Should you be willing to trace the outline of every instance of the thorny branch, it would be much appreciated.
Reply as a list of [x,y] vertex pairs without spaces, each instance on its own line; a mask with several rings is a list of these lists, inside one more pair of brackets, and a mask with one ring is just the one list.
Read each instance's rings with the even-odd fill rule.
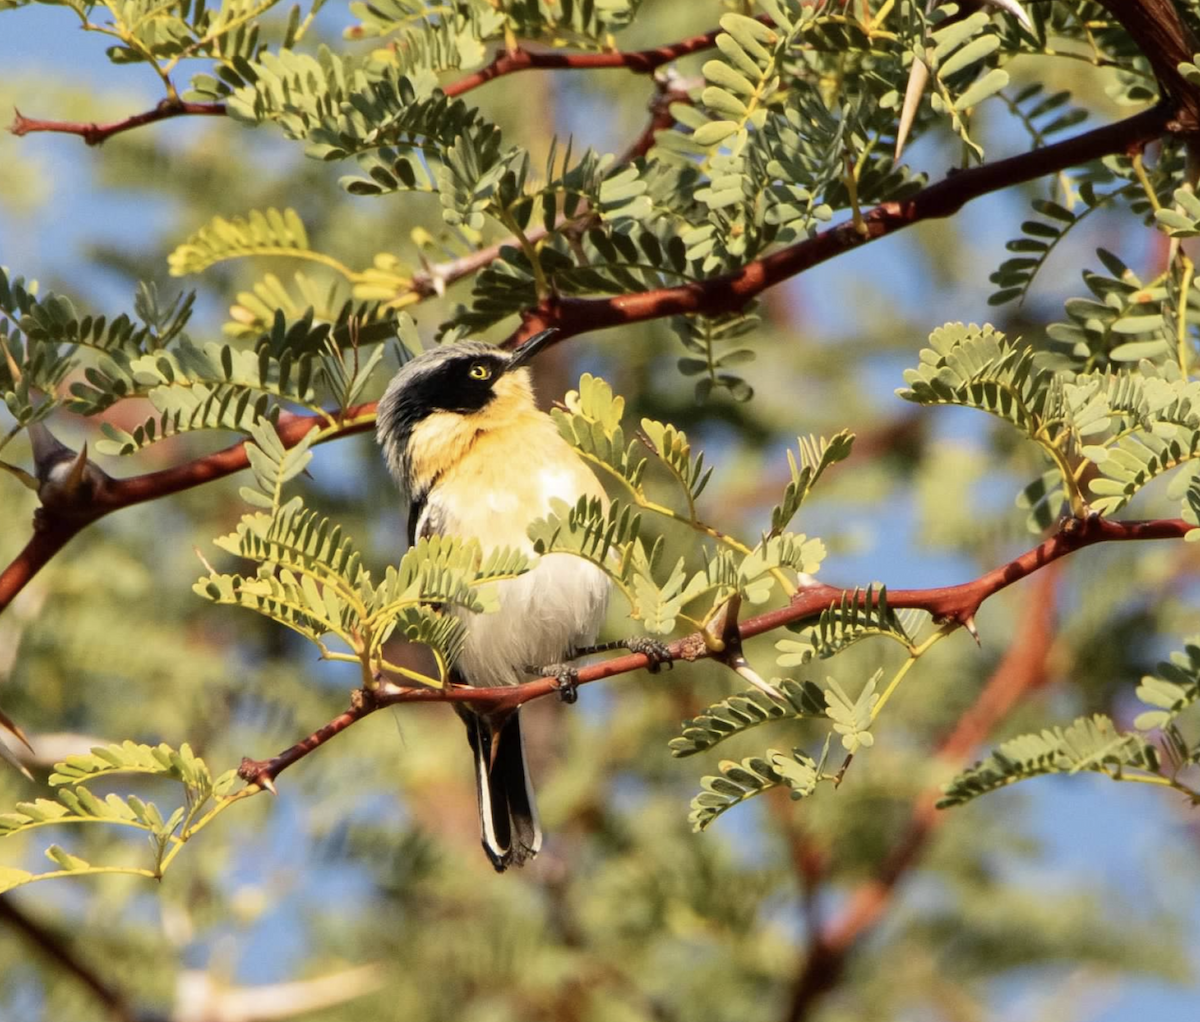
[[[243,441],[220,451],[165,469],[122,479],[99,475],[98,482],[71,505],[51,504],[41,508],[33,534],[25,547],[0,575],[0,613],[4,610],[34,575],[86,526],[112,512],[189,489],[240,471],[249,465]],[[350,407],[334,417],[342,425],[326,433],[321,442],[371,429],[375,404]],[[325,418],[311,415],[285,414],[280,416],[277,433],[286,447],[294,446],[314,428],[320,428]]]
[[[1172,123],[1173,110],[1161,105],[1122,121],[1083,134],[1069,140],[992,164],[965,170],[927,187],[903,203],[885,203],[865,215],[866,234],[845,223],[746,265],[736,272],[698,283],[601,299],[553,298],[529,313],[507,344],[519,344],[543,329],[558,328],[560,340],[588,331],[684,313],[736,310],[764,290],[841,253],[922,220],[947,216],[981,195],[1097,158],[1151,142]],[[84,508],[70,520],[48,516],[47,536],[36,536],[0,576],[0,612],[39,569],[86,524],[118,508],[174,493],[244,468],[247,463],[240,444],[214,455],[171,469],[115,483],[118,492],[136,490],[136,499],[111,499],[94,509]],[[300,418],[300,432],[281,433],[286,444],[295,444],[316,420]],[[370,415],[374,406],[369,404],[354,410],[357,416]],[[370,428],[368,423],[359,423],[351,432]]]
[[[921,190],[907,201],[884,203],[865,215],[865,232],[850,224],[840,225],[746,265],[738,271],[698,283],[600,299],[551,298],[525,315],[522,325],[506,343],[517,345],[540,330],[555,326],[563,339],[587,331],[678,314],[737,310],[761,292],[834,256],[922,220],[947,216],[981,195],[1106,155],[1138,149],[1168,130],[1194,136],[1200,132],[1200,96],[1182,80],[1176,65],[1191,56],[1191,39],[1168,0],[1109,0],[1113,13],[1145,49],[1153,46],[1155,69],[1168,100],[1133,117],[1009,159],[959,172]],[[221,453],[157,473],[112,482],[112,491],[98,495],[94,504],[43,516],[43,528],[0,576],[0,612],[24,586],[84,525],[118,508],[173,493],[246,467],[245,452],[240,444]],[[520,56],[523,50],[498,56],[490,78],[535,66],[624,66],[645,74],[684,53],[697,52],[713,44],[715,31],[667,47],[627,54],[549,54]],[[485,252],[467,258],[453,270],[465,275],[481,265]],[[290,424],[301,431],[284,435],[284,443],[295,443],[313,424],[302,420]],[[462,92],[490,79],[485,77],[448,87]],[[424,282],[433,291],[449,277]],[[369,416],[372,406],[366,405],[359,412]]]
[[[987,598],[1081,548],[1105,542],[1182,538],[1193,527],[1180,519],[1120,522],[1093,517],[1085,519],[1067,519],[1058,532],[1027,552],[972,581],[949,587],[888,590],[888,605],[894,609],[911,608],[928,611],[938,623],[953,622],[973,630],[974,615]],[[383,707],[415,702],[468,702],[487,706],[492,711],[513,708],[558,691],[557,679],[545,677],[510,687],[498,688],[453,687],[444,689],[397,685],[385,682],[375,692],[357,691],[350,707],[314,733],[268,761],[243,760],[239,773],[248,782],[272,789],[274,777],[358,721]],[[744,640],[783,626],[810,619],[847,597],[865,601],[865,594],[820,584],[800,589],[785,607],[739,621],[738,633]],[[648,656],[636,652],[579,669],[578,684],[594,682],[651,666]],[[669,661],[693,661],[717,656],[697,633],[668,644]],[[969,713],[959,725],[968,727]]]
[[903,201],[884,202],[863,216],[863,231],[850,220],[747,264],[729,274],[677,286],[596,299],[553,296],[524,314],[522,324],[505,343],[518,344],[544,329],[557,328],[559,341],[585,332],[676,315],[699,314],[713,315],[738,311],[763,291],[835,257],[921,221],[948,217],[974,198],[1110,155],[1142,147],[1157,139],[1172,123],[1173,109],[1161,105],[1121,121],[1045,147],[989,164],[954,173]]
[[[485,67],[447,85],[443,91],[450,98],[458,97],[500,77],[529,70],[574,70],[625,69],[637,74],[651,74],[659,68],[685,56],[713,48],[720,28],[675,43],[639,51],[618,51],[595,53],[534,52],[523,49],[503,50]],[[188,115],[223,116],[228,112],[225,104],[186,102],[175,99],[164,99],[153,109],[109,123],[55,121],[29,118],[14,109],[14,119],[9,130],[18,137],[42,131],[78,135],[88,146],[95,146],[118,134],[162,120]],[[761,16],[760,21],[770,25],[770,19]]]
[[225,104],[215,103],[183,102],[177,99],[165,99],[152,109],[114,122],[103,124],[92,122],[70,122],[29,118],[14,109],[14,119],[9,129],[12,134],[19,136],[41,132],[50,132],[79,135],[89,147],[99,145],[114,135],[152,123],[180,116],[223,116],[226,112]]

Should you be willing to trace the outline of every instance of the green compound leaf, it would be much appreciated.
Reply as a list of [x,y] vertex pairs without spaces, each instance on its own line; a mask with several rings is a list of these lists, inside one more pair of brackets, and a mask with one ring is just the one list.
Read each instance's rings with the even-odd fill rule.
[[231,220],[218,216],[174,249],[168,258],[171,276],[199,273],[220,261],[251,256],[271,256],[305,254],[311,252],[304,223],[292,208],[281,210],[270,208],[264,210],[252,210],[244,217],[235,217]]
[[768,722],[777,720],[823,718],[827,716],[824,692],[813,682],[788,679],[772,679],[773,686],[786,697],[787,703],[780,703],[755,688],[738,694],[710,706],[695,718],[682,722],[681,735],[668,742],[673,756],[682,758],[710,749],[726,739]]
[[[758,326],[757,303],[752,303],[737,312],[712,316],[700,314],[674,317],[669,321],[673,331],[690,354],[677,360],[677,367],[683,376],[696,377],[695,394],[698,403],[705,403],[715,391],[724,390],[734,401],[747,402],[753,397],[753,388],[731,369],[753,361],[757,354],[748,347],[728,347],[740,338],[753,332]],[[699,252],[684,252],[684,260],[698,256]]]
[[621,422],[625,406],[624,398],[615,395],[606,381],[586,373],[581,378],[578,390],[569,392],[565,397],[566,410],[555,408],[551,413],[563,437],[588,460],[605,468],[632,490],[639,493],[647,459],[637,456],[638,445],[636,441],[626,442]]
[[633,558],[633,550],[640,529],[641,517],[628,505],[614,500],[606,510],[599,498],[582,497],[573,507],[558,499],[552,502],[552,513],[531,523],[527,530],[537,554],[568,553],[585,558],[604,570],[611,576],[623,582]]
[[1092,501],[1092,508],[1102,514],[1111,514],[1121,509],[1154,478],[1187,461],[1195,459],[1200,453],[1200,429],[1161,422],[1157,422],[1152,432],[1142,432],[1122,437],[1114,446],[1104,449],[1097,463],[1103,478],[1093,479],[1088,486],[1097,499]]
[[977,11],[964,18],[958,19],[933,30],[924,54],[926,64],[930,68],[933,86],[930,97],[930,104],[935,112],[949,119],[952,129],[980,160],[983,156],[982,146],[971,136],[965,114],[973,107],[998,93],[1009,84],[1009,75],[1004,69],[996,67],[984,70],[980,67],[1000,49],[1000,38],[993,32],[990,12]]
[[784,533],[766,537],[744,557],[738,567],[738,588],[751,604],[761,604],[768,600],[777,581],[774,572],[778,569],[787,569],[798,574],[813,574],[818,571],[826,552],[823,542],[818,539],[810,539],[803,534]]
[[712,474],[712,468],[705,469],[703,452],[692,460],[690,444],[685,433],[672,425],[644,418],[640,421],[642,431],[650,449],[668,468],[681,488],[690,508],[694,511],[694,503],[706,486]]
[[1140,714],[1135,718],[1134,727],[1142,731],[1169,728],[1180,714],[1200,700],[1200,635],[1187,637],[1183,651],[1174,651],[1168,660],[1158,663],[1155,674],[1144,675],[1136,691],[1138,699],[1153,708]]
[[785,490],[782,501],[771,510],[771,535],[779,535],[788,526],[824,473],[830,466],[848,458],[856,435],[848,430],[842,430],[828,440],[811,436],[798,438],[800,456],[798,462],[792,452],[788,450],[788,461],[791,478]]
[[260,423],[250,429],[253,441],[246,444],[246,451],[257,489],[243,487],[241,491],[243,498],[260,507],[282,508],[282,487],[306,470],[313,457],[311,449],[317,438],[317,430],[312,430],[290,447],[284,446],[272,424]]
[[685,584],[687,580],[684,558],[680,557],[668,577],[660,584],[654,577],[662,544],[656,544],[650,555],[645,554],[642,544],[636,543],[633,549],[632,586],[635,597],[633,617],[640,619],[645,630],[652,634],[668,634],[675,629],[676,619],[685,601]]
[[820,777],[817,762],[796,749],[791,756],[769,748],[763,757],[748,757],[740,762],[727,760],[718,765],[719,775],[703,777],[701,783],[703,790],[692,799],[688,818],[695,832],[703,831],[717,818],[733,807],[774,787],[784,785],[790,787],[793,800],[806,797],[814,791]]
[[1097,715],[1079,718],[1067,728],[1046,729],[1037,734],[1027,734],[1004,743],[985,761],[961,773],[946,787],[937,807],[942,808],[963,804],[986,793],[1031,777],[1052,774],[1073,774],[1084,770],[1101,773],[1118,780],[1126,769],[1154,773],[1159,772],[1159,758],[1157,750],[1136,733],[1120,733],[1108,716]]
[[897,613],[888,605],[886,586],[868,586],[865,590],[857,589],[843,594],[839,603],[826,608],[816,623],[793,629],[805,635],[801,640],[778,640],[774,647],[781,653],[776,662],[782,668],[803,665],[818,657],[826,660],[864,638],[879,636],[888,637],[906,647],[910,647],[922,612],[909,610]]
[[829,717],[834,723],[834,731],[842,736],[842,745],[848,753],[853,754],[860,748],[870,747],[874,742],[874,737],[870,732],[874,708],[880,697],[875,690],[882,673],[881,668],[867,681],[856,700],[849,697],[835,679],[829,677],[824,695]]
[[164,743],[154,747],[127,741],[121,744],[94,747],[89,754],[71,756],[56,765],[49,779],[52,785],[76,784],[112,774],[126,772],[141,773],[178,780],[189,787],[197,789],[211,789],[212,781],[211,774],[203,760],[195,756],[186,742],[178,751]]
[[1172,238],[1190,238],[1200,235],[1200,201],[1190,188],[1179,188],[1174,191],[1173,196],[1177,209],[1162,208],[1155,211],[1154,218],[1160,228]]
[[290,501],[273,515],[262,513],[243,515],[235,532],[214,540],[216,545],[227,552],[263,565],[277,565],[299,572],[324,577],[345,579],[352,587],[361,587],[369,583],[370,573],[361,566],[361,556],[352,539],[344,535],[341,527],[328,518]]
[[930,347],[921,351],[919,368],[905,370],[904,377],[908,387],[895,391],[901,398],[925,405],[950,404],[976,408],[1000,417],[1032,437],[1036,433],[1039,412],[1051,379],[1051,374],[1035,371],[1033,351],[1018,349],[991,325],[978,326],[953,323],[941,327],[930,335]]
[[318,584],[311,575],[300,575],[288,569],[281,569],[275,574],[249,578],[241,576],[213,573],[197,581],[192,588],[198,595],[217,604],[239,606],[267,617],[297,632],[324,650],[324,636],[335,634],[352,647],[362,619],[357,599],[352,599],[332,586]]
[[1071,210],[1056,202],[1043,199],[1034,199],[1031,206],[1041,219],[1024,221],[1021,225],[1022,237],[1006,242],[1006,250],[1013,254],[988,279],[998,287],[988,300],[989,305],[998,306],[1013,300],[1024,300],[1038,273],[1043,269],[1054,250],[1073,228],[1095,211],[1109,205],[1122,190],[1097,196],[1090,184],[1079,189],[1079,208]]

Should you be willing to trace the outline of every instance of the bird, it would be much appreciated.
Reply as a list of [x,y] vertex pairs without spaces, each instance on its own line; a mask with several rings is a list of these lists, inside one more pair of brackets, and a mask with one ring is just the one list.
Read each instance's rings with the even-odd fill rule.
[[[536,406],[528,362],[554,339],[555,330],[538,333],[512,352],[470,339],[433,348],[407,361],[392,379],[378,405],[376,437],[388,467],[408,505],[408,541],[411,547],[424,537],[451,536],[478,540],[485,557],[492,548],[510,547],[535,555],[526,531],[531,522],[549,513],[556,499],[574,506],[581,496],[608,502],[598,478],[560,433],[552,418]],[[574,671],[562,663],[588,648],[604,622],[612,581],[601,567],[572,554],[541,555],[528,573],[497,583],[499,610],[482,615],[458,610],[465,626],[465,644],[451,671],[452,682],[477,687],[511,686],[526,680],[530,669],[553,674],[565,701],[574,701]],[[523,865],[540,852],[542,836],[521,733],[519,708],[495,711],[463,701],[454,704],[466,727],[474,760],[482,845],[496,871]]]

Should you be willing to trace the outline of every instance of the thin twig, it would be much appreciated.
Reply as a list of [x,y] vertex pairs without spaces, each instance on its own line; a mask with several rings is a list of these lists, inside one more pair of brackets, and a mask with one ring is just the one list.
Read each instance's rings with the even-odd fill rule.
[[[460,96],[500,77],[531,70],[574,70],[625,69],[636,74],[650,74],[664,65],[688,55],[713,48],[721,29],[714,30],[682,40],[676,43],[639,51],[590,53],[535,52],[520,49],[510,52],[502,50],[490,64],[447,85],[443,91],[451,98]],[[115,135],[163,120],[183,116],[224,116],[227,112],[226,104],[188,102],[167,98],[150,110],[108,123],[59,121],[29,118],[14,109],[14,119],[9,130],[18,137],[41,131],[77,135],[89,146],[98,145]],[[766,24],[770,19],[759,18]]]
[[78,135],[89,146],[99,145],[114,135],[152,123],[180,116],[224,116],[227,108],[221,103],[201,103],[164,99],[153,109],[113,122],[101,124],[94,122],[70,122],[27,118],[14,108],[14,119],[9,129],[12,134],[19,136],[41,132],[49,132]]

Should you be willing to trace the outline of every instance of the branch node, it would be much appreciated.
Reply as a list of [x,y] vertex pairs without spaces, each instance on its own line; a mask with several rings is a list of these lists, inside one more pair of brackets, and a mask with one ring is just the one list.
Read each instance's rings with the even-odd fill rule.
[[241,779],[268,791],[273,795],[277,796],[278,792],[271,775],[272,761],[254,760],[244,756],[239,766],[237,773]]
[[[370,709],[374,707],[376,702],[376,692],[363,687],[352,691],[350,698],[350,706],[353,711],[358,712],[362,712]],[[376,680],[381,682],[383,679],[382,672],[377,672]]]
[[756,672],[744,656],[738,622],[738,613],[741,603],[740,594],[735,593],[722,606],[706,627],[702,636],[711,657],[729,668],[753,686],[779,702],[787,703],[785,696]]
[[707,652],[707,646],[702,635],[698,633],[692,633],[679,640],[677,657],[686,661],[693,662],[704,657]]
[[113,481],[110,476],[88,459],[86,442],[78,453],[58,441],[43,422],[34,422],[28,428],[32,448],[38,496],[42,506],[35,518],[35,528],[45,528],[51,519],[86,523],[98,518],[103,512],[95,498]]

